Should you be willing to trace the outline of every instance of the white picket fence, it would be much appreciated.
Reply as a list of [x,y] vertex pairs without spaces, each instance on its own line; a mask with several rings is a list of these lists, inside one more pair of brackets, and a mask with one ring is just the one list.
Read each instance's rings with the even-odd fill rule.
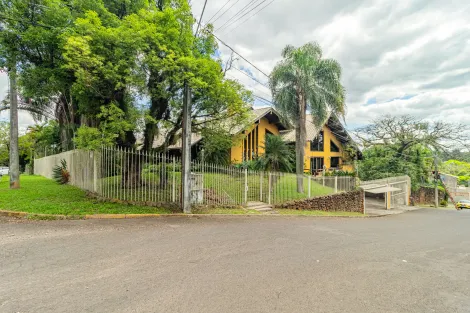
[[[62,159],[66,160],[71,179],[70,184],[99,195],[104,198],[115,200],[159,206],[171,204],[176,205],[180,204],[181,194],[181,162],[180,158],[163,154],[146,152],[120,148],[109,148],[105,147],[97,151],[75,150],[41,158],[34,160],[34,174],[52,178],[52,170]],[[202,161],[192,161],[191,190],[192,203],[196,205],[231,206],[242,206],[251,201],[259,201],[271,204],[279,204],[287,201],[304,199],[312,197],[354,190],[356,186],[354,177],[316,177],[289,173],[254,171],[233,166],[223,166],[206,163]],[[297,192],[297,179],[302,180],[304,188],[303,192]]]

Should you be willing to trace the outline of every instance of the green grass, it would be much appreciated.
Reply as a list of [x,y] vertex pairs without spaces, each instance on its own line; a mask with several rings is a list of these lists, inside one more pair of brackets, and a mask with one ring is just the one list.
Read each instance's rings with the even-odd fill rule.
[[302,210],[282,209],[275,209],[279,214],[284,215],[292,215],[313,216],[363,216],[365,215],[360,213],[354,212],[348,212],[338,211],[332,212],[309,210]]
[[42,214],[76,215],[99,214],[139,214],[150,213],[163,214],[172,213],[171,210],[160,208],[98,201],[87,197],[85,192],[75,187],[68,185],[59,185],[52,180],[38,176],[30,176],[22,175],[20,179],[21,184],[21,188],[17,190],[10,190],[9,187],[8,177],[3,177],[0,182],[0,209],[5,210]]
[[[142,178],[143,186],[138,187],[125,190],[120,187],[121,176],[113,176],[102,179],[103,194],[107,197],[130,201],[170,202],[172,200],[173,188],[173,181],[175,184],[175,193],[177,197],[180,192],[181,176],[181,172],[169,173],[167,184],[161,187],[159,175],[154,173],[143,173]],[[244,189],[245,183],[245,177],[243,173],[242,174],[235,172],[235,174],[213,173],[204,173],[203,178],[203,182],[205,191],[204,196],[204,204],[215,205],[241,205],[244,201],[245,193]],[[279,178],[272,176],[272,183],[271,202],[277,204],[293,200],[305,199],[309,197],[308,188],[308,179],[304,177],[304,193],[297,193],[297,179],[295,175],[286,175]],[[269,183],[267,174],[261,179],[259,174],[249,174],[247,180],[248,186],[247,201],[260,201],[260,192],[262,187],[262,198],[266,203],[269,195],[268,187]],[[310,195],[312,197],[326,195],[334,193],[334,189],[311,180]]]

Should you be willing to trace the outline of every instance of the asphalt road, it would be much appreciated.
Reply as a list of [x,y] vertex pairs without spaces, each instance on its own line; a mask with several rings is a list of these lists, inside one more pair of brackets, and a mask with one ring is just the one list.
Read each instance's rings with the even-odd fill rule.
[[239,218],[178,218],[131,220],[105,220],[28,222],[0,219],[0,312],[100,312],[327,312],[470,312],[470,210],[463,212],[428,209],[393,216],[366,219],[261,217]]

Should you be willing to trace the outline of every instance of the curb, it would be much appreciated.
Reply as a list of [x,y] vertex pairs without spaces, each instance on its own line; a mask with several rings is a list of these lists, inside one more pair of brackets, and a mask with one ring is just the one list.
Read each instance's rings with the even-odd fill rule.
[[152,218],[185,217],[186,218],[215,218],[234,217],[245,218],[258,217],[281,218],[285,217],[290,218],[294,217],[297,218],[344,218],[353,219],[374,218],[386,216],[387,215],[374,215],[352,216],[325,216],[303,215],[298,215],[294,214],[290,215],[272,214],[193,214],[185,214],[181,213],[169,214],[105,214],[83,215],[66,215],[44,214],[29,213],[4,210],[0,210],[0,216],[23,218],[50,220],[78,220],[117,219],[129,219]]

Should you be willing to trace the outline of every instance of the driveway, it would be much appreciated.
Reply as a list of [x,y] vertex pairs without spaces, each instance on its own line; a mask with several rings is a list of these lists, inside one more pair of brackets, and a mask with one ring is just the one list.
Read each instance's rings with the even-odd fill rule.
[[186,218],[28,222],[0,219],[0,312],[100,312],[310,312],[470,312],[470,211],[424,209],[403,214],[377,218],[302,218],[296,217]]

